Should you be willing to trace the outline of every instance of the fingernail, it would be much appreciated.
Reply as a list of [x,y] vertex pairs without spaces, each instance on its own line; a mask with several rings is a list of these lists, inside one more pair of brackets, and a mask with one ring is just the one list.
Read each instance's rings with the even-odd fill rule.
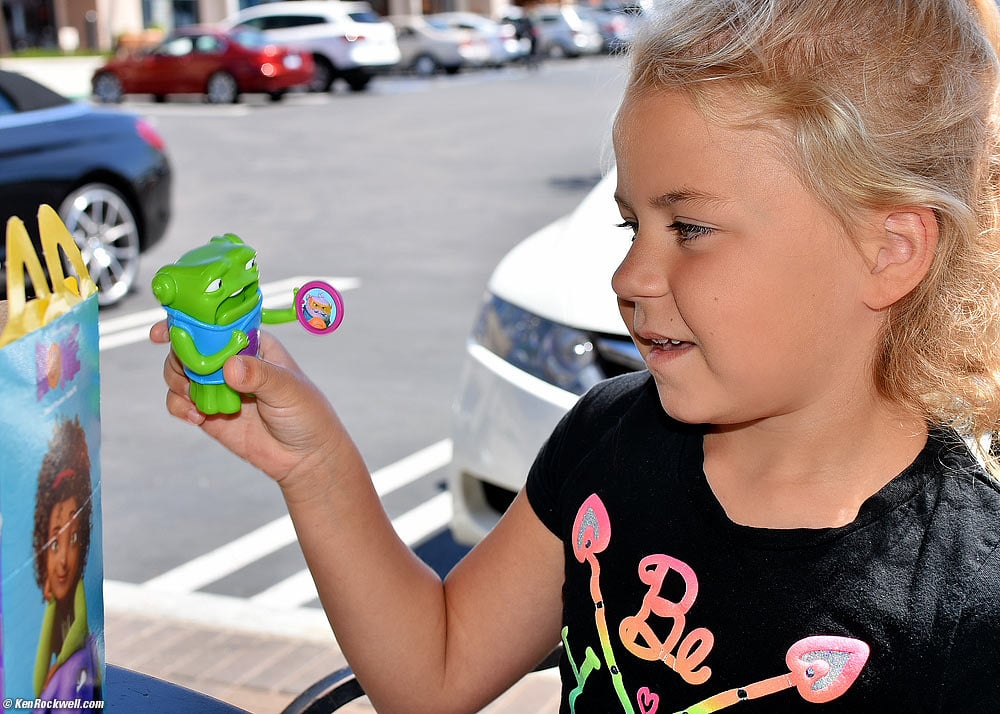
[[245,380],[247,372],[246,366],[243,359],[239,357],[232,358],[233,366],[231,369],[231,373],[234,381],[242,383]]

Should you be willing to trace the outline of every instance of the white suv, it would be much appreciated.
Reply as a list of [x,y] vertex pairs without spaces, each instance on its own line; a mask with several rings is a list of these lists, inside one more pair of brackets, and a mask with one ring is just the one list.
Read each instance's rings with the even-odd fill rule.
[[523,484],[536,454],[559,420],[587,389],[605,378],[646,368],[622,320],[610,278],[630,246],[630,234],[614,227],[621,219],[613,197],[617,177],[613,169],[568,216],[558,219],[515,246],[497,266],[489,280],[486,294],[468,342],[452,417],[453,456],[448,475],[454,507],[451,528],[456,542],[472,545],[481,539],[498,521]]
[[258,29],[274,42],[294,46],[313,55],[315,71],[310,87],[311,91],[329,91],[337,78],[343,79],[352,91],[363,91],[373,76],[396,66],[401,61],[394,28],[375,13],[367,2],[332,2],[328,0],[292,0],[285,2],[271,2],[244,9],[222,23],[228,29],[242,24]]

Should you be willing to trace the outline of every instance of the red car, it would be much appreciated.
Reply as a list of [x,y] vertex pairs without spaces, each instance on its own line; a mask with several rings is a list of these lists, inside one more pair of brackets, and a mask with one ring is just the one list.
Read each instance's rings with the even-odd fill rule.
[[228,32],[212,28],[191,27],[178,30],[151,50],[113,59],[98,69],[93,75],[92,85],[95,98],[106,103],[120,103],[124,94],[151,94],[160,102],[170,93],[204,93],[209,103],[236,103],[243,92],[263,92],[278,102],[291,87],[308,84],[313,74],[313,61],[310,55],[269,42],[256,30],[240,27]]

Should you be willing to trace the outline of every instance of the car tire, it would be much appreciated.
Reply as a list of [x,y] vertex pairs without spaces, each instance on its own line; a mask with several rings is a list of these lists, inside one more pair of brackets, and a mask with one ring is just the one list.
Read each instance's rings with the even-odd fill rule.
[[336,73],[333,66],[328,59],[320,55],[314,55],[314,68],[313,75],[308,85],[309,91],[319,93],[330,91],[336,77]]
[[238,102],[240,93],[238,84],[235,78],[227,72],[223,71],[219,71],[212,74],[207,81],[205,93],[207,102],[211,104],[232,104]]
[[[107,184],[94,182],[82,185],[71,192],[60,204],[59,214],[78,246],[92,279],[99,287],[98,302],[99,306],[108,306],[118,302],[133,288],[138,272],[141,248],[141,240],[139,224],[131,204],[119,190]],[[67,266],[70,273],[74,273],[71,266]]]
[[274,91],[268,92],[268,96],[271,102],[275,103],[280,102],[283,100],[288,90],[276,90]]
[[352,70],[345,73],[343,77],[349,88],[353,92],[358,92],[365,91],[372,79],[372,75],[362,70]]
[[110,72],[103,72],[94,77],[93,88],[93,92],[95,96],[101,103],[110,104],[114,104],[121,103],[124,95],[122,83],[118,77]]
[[423,54],[414,59],[412,64],[412,68],[415,74],[422,77],[428,77],[434,75],[438,69],[438,63],[431,55]]

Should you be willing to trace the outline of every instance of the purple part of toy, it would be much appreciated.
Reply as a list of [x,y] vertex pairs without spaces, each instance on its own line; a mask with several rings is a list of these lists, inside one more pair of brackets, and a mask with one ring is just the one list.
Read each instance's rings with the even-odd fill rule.
[[[310,281],[301,287],[298,292],[295,306],[297,319],[306,330],[314,334],[327,334],[336,330],[343,321],[344,311],[344,305],[342,295],[331,285],[323,281]],[[329,317],[310,311],[309,305],[310,299],[329,308]]]
[[[78,699],[82,702],[95,702],[95,686],[97,682],[97,672],[96,659],[93,653],[93,640],[88,637],[87,644],[68,658],[54,673],[39,697],[42,701],[49,702],[56,700],[63,702],[72,702]],[[58,708],[59,714],[82,714],[91,710],[67,708]],[[34,708],[34,714],[50,714],[51,708]]]
[[259,353],[259,337],[260,331],[257,329],[252,329],[246,333],[249,341],[247,347],[238,354],[244,355],[250,355],[256,357]]

